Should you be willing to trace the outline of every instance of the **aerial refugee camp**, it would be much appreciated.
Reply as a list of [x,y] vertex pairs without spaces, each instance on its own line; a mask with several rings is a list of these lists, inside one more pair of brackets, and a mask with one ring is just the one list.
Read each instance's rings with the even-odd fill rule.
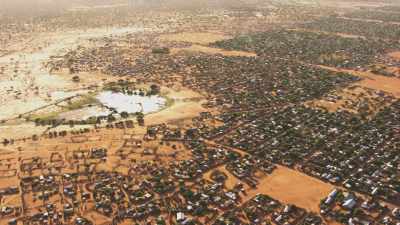
[[400,0],[0,0],[0,225],[400,225]]

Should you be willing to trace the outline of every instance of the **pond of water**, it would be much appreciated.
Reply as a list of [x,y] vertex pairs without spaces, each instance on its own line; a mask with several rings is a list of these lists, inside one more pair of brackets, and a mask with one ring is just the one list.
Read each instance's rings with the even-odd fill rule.
[[151,96],[130,95],[128,94],[117,92],[105,91],[100,93],[96,96],[97,100],[104,106],[108,108],[113,108],[120,113],[125,111],[129,113],[142,112],[146,114],[158,111],[162,109],[166,104],[166,99],[160,96],[155,95]]

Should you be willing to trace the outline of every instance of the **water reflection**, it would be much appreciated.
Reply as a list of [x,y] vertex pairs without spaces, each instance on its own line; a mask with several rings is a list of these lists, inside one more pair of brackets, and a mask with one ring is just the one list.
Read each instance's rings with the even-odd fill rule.
[[166,99],[162,97],[154,95],[152,96],[130,95],[128,94],[118,92],[104,91],[97,95],[96,97],[101,104],[106,107],[115,109],[118,113],[125,112],[129,113],[142,112],[145,114],[154,112],[158,111],[164,107],[166,103]]

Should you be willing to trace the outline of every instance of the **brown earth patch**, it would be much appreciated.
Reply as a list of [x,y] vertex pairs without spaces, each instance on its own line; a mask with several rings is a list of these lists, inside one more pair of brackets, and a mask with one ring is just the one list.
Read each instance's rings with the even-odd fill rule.
[[333,71],[340,72],[345,72],[361,78],[364,78],[360,81],[353,84],[357,85],[362,87],[369,88],[374,90],[386,92],[398,98],[400,98],[400,79],[395,77],[391,77],[378,75],[367,71],[359,71],[347,69],[341,69],[332,67],[324,66],[319,66],[319,67]]
[[384,92],[358,86],[350,86],[350,87],[334,91],[321,99],[313,100],[305,103],[306,106],[320,108],[324,109],[330,112],[334,112],[342,110],[347,111],[351,113],[373,116],[383,108],[393,102],[394,97]]
[[166,96],[175,102],[170,106],[158,112],[152,113],[145,116],[145,121],[146,125],[150,125],[164,123],[174,123],[178,121],[189,119],[198,116],[200,112],[208,111],[202,105],[205,101],[204,97],[199,93],[185,88],[181,88],[177,90],[165,88],[161,92],[165,92],[165,96]]
[[200,44],[207,44],[222,40],[224,40],[230,38],[226,36],[221,34],[211,33],[202,33],[200,32],[196,33],[185,32],[181,33],[169,34],[163,35],[161,36],[161,40],[177,42],[184,42]]
[[256,57],[257,55],[256,53],[241,51],[230,51],[221,49],[198,45],[193,45],[187,48],[178,48],[172,49],[171,53],[174,54],[175,54],[181,51],[192,52],[198,52],[208,54],[220,54],[224,56],[237,56],[252,57]]
[[259,193],[268,195],[286,204],[293,204],[302,208],[304,208],[310,211],[318,213],[320,200],[326,197],[331,192],[334,187],[315,178],[306,175],[302,173],[279,165],[273,172],[273,173],[260,180],[260,183],[256,189],[250,189],[248,192],[245,200],[250,199]]
[[389,56],[397,60],[400,60],[400,51],[394,51],[396,52],[392,52],[388,54]]

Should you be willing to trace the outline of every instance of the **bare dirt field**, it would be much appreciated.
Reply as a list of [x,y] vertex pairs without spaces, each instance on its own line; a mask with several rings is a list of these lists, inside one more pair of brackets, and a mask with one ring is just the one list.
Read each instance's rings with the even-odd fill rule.
[[201,105],[206,102],[204,97],[199,93],[196,92],[189,89],[181,87],[177,89],[165,88],[161,91],[172,101],[173,101],[172,105],[160,111],[146,115],[145,120],[147,125],[151,125],[165,123],[174,123],[188,119],[198,116],[200,112],[206,111],[206,109]]
[[120,29],[95,29],[85,32],[82,31],[72,32],[42,34],[32,41],[36,44],[27,43],[24,51],[15,53],[0,57],[0,67],[4,68],[3,72],[0,76],[0,93],[2,97],[0,101],[0,120],[7,120],[16,115],[25,113],[68,97],[76,90],[88,88],[92,86],[99,86],[108,79],[110,79],[101,74],[82,74],[82,81],[78,84],[73,82],[71,75],[63,73],[53,74],[44,66],[45,62],[50,59],[51,56],[61,54],[69,48],[74,48],[80,44],[85,43],[90,38],[103,37],[111,34],[118,35],[129,33],[133,33],[144,30],[142,28],[135,27]]
[[400,91],[398,87],[400,87],[400,79],[395,77],[391,77],[380,75],[375,74],[367,71],[365,72],[353,70],[345,69],[339,69],[331,67],[324,66],[320,66],[323,68],[328,69],[339,72],[345,72],[353,75],[362,78],[362,80],[358,82],[357,82],[353,84],[356,85],[367,88],[374,89],[374,90],[387,92],[397,97],[400,97]]
[[[369,116],[373,116],[383,108],[388,105],[396,99],[400,98],[400,79],[396,77],[391,77],[375,74],[371,72],[366,72],[344,69],[340,69],[324,66],[320,66],[324,68],[339,72],[339,71],[348,73],[363,79],[352,84],[349,87],[338,89],[322,98],[307,102],[304,104],[313,107],[324,108],[330,112],[334,112],[340,110],[345,110],[352,113],[358,114],[361,110],[361,108],[369,114]],[[368,110],[364,108],[368,106]]]
[[252,57],[256,57],[257,55],[256,53],[241,51],[233,51],[223,50],[218,48],[214,48],[205,46],[197,45],[193,45],[187,48],[176,48],[171,50],[171,54],[175,54],[181,51],[192,52],[196,52],[210,54],[220,54],[224,56],[237,56]]
[[229,37],[221,34],[209,33],[189,33],[184,32],[184,33],[169,34],[161,36],[161,40],[169,41],[174,42],[183,42],[199,44],[207,44],[222,40],[229,39]]
[[45,127],[39,127],[34,125],[36,124],[32,123],[28,123],[24,122],[19,124],[14,124],[4,125],[0,126],[0,139],[3,140],[3,139],[12,137],[13,138],[18,139],[26,137],[30,137],[35,134],[39,134],[43,133],[46,129]]
[[353,85],[347,88],[337,90],[327,96],[317,100],[310,101],[305,103],[306,106],[321,108],[325,109],[330,112],[334,112],[344,110],[355,114],[359,114],[362,110],[370,116],[370,117],[374,115],[386,106],[390,105],[395,99],[394,96],[386,92],[378,91],[373,89],[360,86],[356,85]]
[[321,5],[338,8],[347,9],[357,9],[360,7],[378,7],[388,5],[387,3],[381,2],[379,3],[375,1],[356,1],[358,0],[350,1],[344,1],[326,0],[318,1],[318,3]]
[[389,56],[397,60],[400,60],[400,51],[395,51],[397,52],[392,52],[388,54]]
[[359,82],[358,85],[372,89],[384,91],[390,93],[398,98],[400,98],[400,89],[399,91],[400,84],[400,80],[399,78],[391,77],[379,76],[369,73],[358,73],[361,77],[365,77],[365,79]]
[[246,197],[250,198],[259,193],[266,194],[278,200],[287,204],[294,204],[310,211],[318,213],[320,200],[327,196],[334,188],[334,187],[319,180],[294,170],[282,166],[278,166],[271,175],[266,176],[265,178],[261,179],[260,184],[257,189],[250,189],[248,192]]

